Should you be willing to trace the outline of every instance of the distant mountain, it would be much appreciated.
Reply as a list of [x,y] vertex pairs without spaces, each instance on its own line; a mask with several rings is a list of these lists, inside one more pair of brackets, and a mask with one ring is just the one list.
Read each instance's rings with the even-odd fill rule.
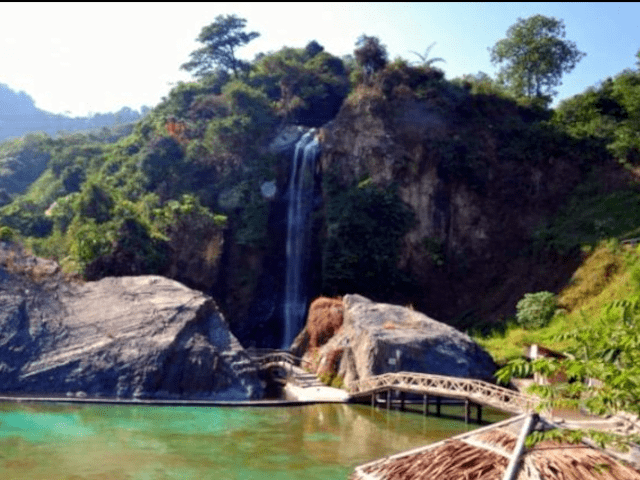
[[17,92],[11,89],[8,85],[0,83],[0,141],[13,137],[18,137],[30,132],[41,131],[53,136],[62,131],[68,132],[82,130],[86,130],[134,122],[146,114],[149,108],[144,106],[140,112],[125,106],[117,112],[110,113],[96,114],[89,117],[82,117],[72,118],[64,115],[56,114],[42,110],[36,107],[33,98],[23,91]]

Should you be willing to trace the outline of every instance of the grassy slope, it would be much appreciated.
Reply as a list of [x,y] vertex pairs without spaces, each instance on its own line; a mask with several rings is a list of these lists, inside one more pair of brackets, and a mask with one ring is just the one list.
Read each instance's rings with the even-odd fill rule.
[[640,293],[640,284],[637,279],[640,268],[640,246],[619,245],[615,240],[602,242],[586,256],[584,261],[569,283],[558,295],[559,310],[547,327],[533,331],[528,331],[514,324],[510,325],[504,333],[500,332],[484,338],[475,338],[493,357],[499,363],[521,356],[526,345],[533,343],[537,343],[561,352],[571,346],[570,341],[559,341],[556,337],[563,333],[588,325],[591,320],[598,318],[604,306],[615,300],[622,300]]

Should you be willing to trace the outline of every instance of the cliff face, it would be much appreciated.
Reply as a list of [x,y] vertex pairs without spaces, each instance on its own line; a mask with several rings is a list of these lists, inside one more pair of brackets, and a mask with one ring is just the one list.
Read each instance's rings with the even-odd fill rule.
[[[544,219],[554,211],[582,177],[581,160],[565,148],[557,148],[558,139],[546,140],[545,131],[535,132],[514,105],[502,104],[499,111],[487,111],[487,105],[470,104],[474,99],[470,97],[455,99],[444,105],[442,99],[386,98],[373,92],[345,103],[338,116],[322,129],[322,172],[337,180],[343,188],[352,188],[363,180],[380,188],[395,185],[398,197],[414,211],[416,223],[402,239],[397,267],[409,276],[412,289],[389,300],[412,302],[414,306],[441,320],[452,321],[472,312],[494,319],[512,312],[518,299],[526,292],[557,287],[575,267],[574,261],[547,255],[534,257],[529,250],[531,235]],[[325,191],[325,203],[332,200]]]

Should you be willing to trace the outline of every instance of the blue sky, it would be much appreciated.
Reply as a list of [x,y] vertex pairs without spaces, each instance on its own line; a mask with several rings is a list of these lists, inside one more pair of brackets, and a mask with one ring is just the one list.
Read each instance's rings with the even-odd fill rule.
[[247,19],[247,28],[262,34],[239,53],[249,60],[257,53],[277,50],[283,46],[302,47],[314,39],[332,53],[341,56],[352,52],[356,38],[363,33],[378,36],[393,58],[399,56],[412,60],[418,58],[409,51],[423,52],[433,42],[430,57],[442,57],[447,61],[437,63],[449,79],[468,73],[483,71],[493,76],[497,70],[490,63],[488,49],[506,35],[506,30],[520,18],[541,14],[562,19],[566,26],[566,37],[587,55],[570,74],[564,75],[557,99],[570,97],[627,68],[635,68],[635,54],[640,48],[640,3],[429,3],[259,3],[165,3],[49,4],[0,3],[0,82],[31,95],[40,109],[76,115],[117,110],[124,106],[138,108],[143,105],[154,106],[169,90],[172,83],[191,77],[178,69],[199,45],[195,40],[202,27],[212,22],[217,15],[234,13]]

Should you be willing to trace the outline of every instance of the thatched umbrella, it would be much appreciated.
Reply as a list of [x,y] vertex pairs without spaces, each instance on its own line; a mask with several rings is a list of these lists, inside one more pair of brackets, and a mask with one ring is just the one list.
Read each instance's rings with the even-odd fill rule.
[[[350,480],[422,480],[426,479],[441,480],[502,480],[509,478],[520,480],[640,480],[640,472],[621,463],[604,452],[584,444],[570,444],[551,441],[544,441],[519,454],[519,435],[523,441],[532,424],[534,429],[547,429],[551,427],[546,421],[527,422],[528,415],[521,415],[435,444],[405,452],[356,467]],[[511,474],[510,462],[516,467]]]

